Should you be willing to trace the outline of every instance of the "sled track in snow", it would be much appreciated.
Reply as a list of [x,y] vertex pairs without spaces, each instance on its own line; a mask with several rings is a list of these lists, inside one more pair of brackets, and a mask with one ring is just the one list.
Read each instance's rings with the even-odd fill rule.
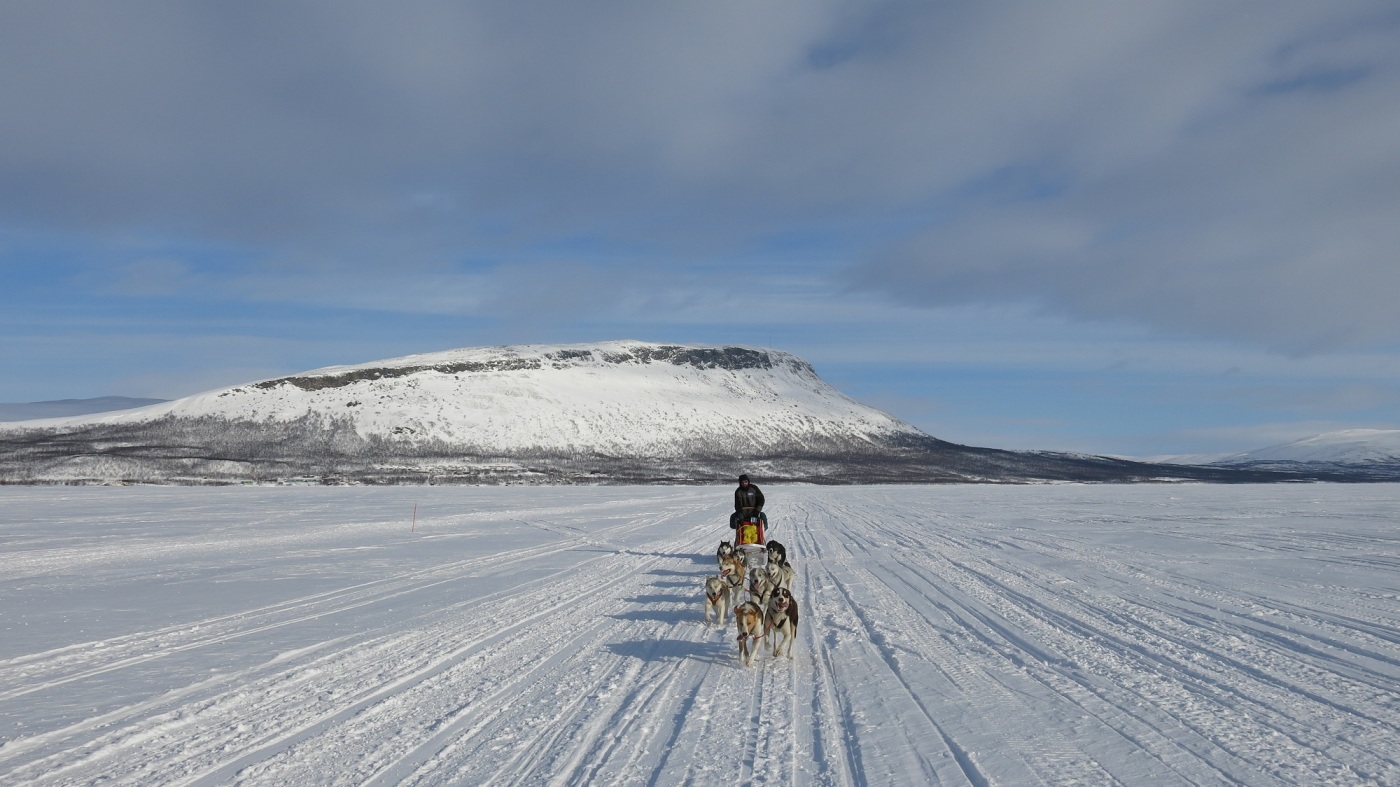
[[[526,589],[507,601],[534,610],[500,628],[490,621],[492,605],[501,604],[503,593],[457,604],[438,611],[449,615],[448,621],[416,628],[401,636],[370,639],[333,654],[317,654],[347,644],[332,641],[304,652],[279,656],[266,664],[190,687],[124,713],[138,721],[68,750],[61,759],[72,759],[77,750],[89,755],[65,766],[42,760],[15,775],[28,779],[65,781],[65,771],[90,761],[115,760],[114,753],[135,743],[152,759],[169,764],[177,773],[166,773],[139,762],[140,778],[172,783],[203,777],[222,780],[245,764],[331,729],[342,735],[346,720],[377,704],[392,704],[407,691],[463,664],[468,655],[494,640],[506,638],[566,603],[556,585],[547,582],[537,589]],[[17,670],[49,662],[74,673],[32,687],[33,692],[139,665],[172,654],[325,616],[352,613],[358,607],[427,591],[465,572],[487,565],[498,572],[578,545],[556,545],[519,550],[512,554],[472,559],[246,613],[133,637],[114,646],[117,659],[84,670],[75,659],[20,659]],[[120,717],[109,714],[46,735],[43,744],[61,744],[118,723]],[[183,734],[154,736],[170,740],[171,751],[153,751],[146,728],[179,728]],[[0,749],[0,763],[27,748],[22,741]],[[234,684],[239,687],[196,702],[192,714],[190,699]],[[343,755],[319,764],[322,769],[344,767]],[[629,524],[605,532],[622,537],[639,525]],[[121,777],[110,762],[102,767],[107,778]],[[243,752],[231,761],[221,761],[229,747]],[[120,655],[143,647],[153,649],[147,656]],[[461,633],[474,632],[464,643]],[[214,636],[200,633],[216,628]]]
[[[1305,528],[1315,513],[1289,488],[1252,488],[1242,493],[1285,503],[1224,508],[1218,489],[1185,515],[1162,503],[1163,492],[1112,489],[797,488],[772,493],[773,536],[788,546],[803,623],[791,661],[762,648],[752,669],[739,664],[733,625],[705,625],[700,592],[728,511],[699,489],[631,489],[553,494],[559,505],[480,512],[442,491],[436,535],[496,528],[513,533],[510,545],[484,552],[474,541],[424,541],[419,553],[376,578],[90,642],[65,642],[0,661],[0,711],[25,726],[0,738],[0,783],[47,785],[126,784],[795,784],[1400,784],[1400,590],[1393,581],[1400,540],[1378,522],[1395,513],[1400,491]],[[225,535],[152,554],[151,561],[231,549],[256,562],[259,539]],[[311,554],[359,555],[328,533],[267,540],[267,554],[292,541]],[[30,561],[37,568],[58,562],[56,549]]]

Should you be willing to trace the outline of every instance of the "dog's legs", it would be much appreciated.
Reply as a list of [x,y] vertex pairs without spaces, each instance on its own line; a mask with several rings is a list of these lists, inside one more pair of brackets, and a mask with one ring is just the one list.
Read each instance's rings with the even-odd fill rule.
[[746,666],[752,667],[756,653],[757,639],[749,636],[748,632],[741,632],[738,638],[740,650],[740,661]]
[[790,621],[786,631],[785,650],[787,658],[792,660],[792,649],[797,635],[798,625],[796,618]]
[[762,617],[764,625],[763,634],[763,642],[765,645],[769,644],[772,627],[768,614],[768,604],[771,597],[771,592],[767,592],[762,595],[760,602],[760,608],[762,611]]

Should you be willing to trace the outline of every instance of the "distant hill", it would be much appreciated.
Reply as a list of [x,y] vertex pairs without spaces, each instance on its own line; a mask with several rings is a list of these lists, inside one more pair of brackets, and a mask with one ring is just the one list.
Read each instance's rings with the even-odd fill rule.
[[0,422],[8,422],[41,419],[61,418],[136,408],[161,403],[168,400],[109,396],[84,399],[71,399],[23,403],[0,403]]
[[1233,454],[1209,457],[1203,463],[1213,466],[1309,473],[1329,473],[1346,475],[1359,479],[1400,480],[1400,430],[1355,429],[1325,433],[1285,443]]
[[128,481],[168,483],[225,483],[288,479],[380,483],[706,483],[747,472],[764,479],[823,483],[1210,480],[1280,480],[1288,474],[1235,469],[1161,465],[1077,454],[996,450],[950,444],[849,398],[823,381],[806,361],[783,351],[739,346],[691,346],[621,341],[584,345],[541,345],[464,349],[330,368],[241,385],[131,410],[81,416],[58,422],[0,424],[0,482],[25,483]]

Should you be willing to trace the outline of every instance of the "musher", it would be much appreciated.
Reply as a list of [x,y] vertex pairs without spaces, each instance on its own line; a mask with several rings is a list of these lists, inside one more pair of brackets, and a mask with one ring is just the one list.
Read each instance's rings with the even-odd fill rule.
[[767,520],[766,514],[762,510],[765,503],[764,495],[759,487],[751,482],[747,474],[741,474],[739,478],[739,484],[734,493],[734,512],[731,516],[730,523],[731,529],[736,529],[739,521],[744,517],[750,515],[758,515],[766,530]]

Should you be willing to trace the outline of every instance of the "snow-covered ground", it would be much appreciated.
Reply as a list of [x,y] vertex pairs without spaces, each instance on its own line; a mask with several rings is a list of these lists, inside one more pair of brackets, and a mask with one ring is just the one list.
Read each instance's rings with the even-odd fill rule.
[[795,656],[740,667],[732,629],[704,625],[700,588],[725,527],[730,488],[0,488],[0,784],[940,784],[1400,784],[1400,485],[1062,486],[765,487],[775,532],[797,567],[803,626]]

